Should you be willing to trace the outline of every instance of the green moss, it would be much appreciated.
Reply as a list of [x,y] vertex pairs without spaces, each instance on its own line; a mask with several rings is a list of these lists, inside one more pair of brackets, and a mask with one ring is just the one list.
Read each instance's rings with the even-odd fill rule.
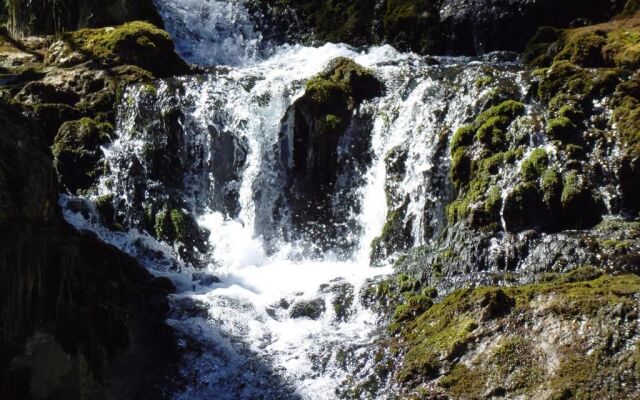
[[525,108],[524,104],[520,102],[513,100],[507,100],[497,105],[492,107],[480,114],[476,120],[475,119],[474,126],[477,128],[483,125],[490,119],[497,117],[503,117],[511,121],[517,117],[523,115]]
[[191,228],[190,223],[191,221],[189,213],[183,210],[173,209],[170,214],[171,218],[171,222],[175,233],[176,240],[183,243],[187,243]]
[[489,215],[493,216],[494,218],[499,216],[499,213],[503,202],[501,189],[497,186],[493,185],[489,191],[484,207],[485,212]]
[[452,163],[451,167],[450,176],[451,180],[455,187],[459,189],[470,181],[471,177],[471,160],[468,155],[465,147],[460,147],[456,149],[456,152],[452,156]]
[[355,106],[359,105],[364,100],[379,96],[383,90],[382,86],[371,70],[363,67],[355,62],[351,59],[344,57],[339,57],[330,61],[325,70],[308,81],[306,85],[306,93],[312,97],[317,104],[326,104],[337,97],[342,96]]
[[500,149],[504,144],[506,139],[504,131],[511,121],[511,119],[502,115],[496,115],[486,119],[476,132],[475,139],[486,146],[490,149]]
[[589,26],[557,31],[546,30],[542,35],[533,38],[525,51],[524,61],[535,66],[549,65],[555,62],[567,61],[580,66],[589,68],[612,67],[637,68],[640,64],[640,16],[627,13],[623,13],[624,18],[618,18],[608,22]]
[[305,89],[305,94],[319,106],[330,102],[341,101],[347,97],[348,93],[348,86],[343,82],[326,79],[322,77],[314,77],[307,82]]
[[384,259],[396,252],[405,250],[412,245],[412,236],[411,232],[412,226],[412,220],[405,221],[407,204],[405,201],[402,206],[389,212],[384,226],[381,235],[373,240],[371,244],[371,259],[375,261]]
[[546,169],[549,163],[549,158],[547,153],[545,149],[538,148],[533,151],[529,157],[522,164],[521,169],[521,173],[524,180],[529,181],[537,181],[541,176]]
[[574,142],[578,140],[580,136],[578,128],[571,120],[565,117],[559,117],[547,121],[547,128],[546,132],[549,138],[553,140],[558,140],[564,143],[569,143]]
[[[480,114],[472,124],[464,126],[457,130],[451,141],[452,161],[450,178],[455,188],[459,190],[459,196],[447,208],[447,217],[450,224],[465,219],[473,213],[471,221],[474,226],[490,226],[498,219],[496,209],[499,205],[499,198],[494,190],[492,198],[486,198],[493,179],[492,176],[497,174],[504,163],[512,163],[522,155],[522,149],[513,149],[506,151],[506,130],[515,118],[523,114],[525,109],[523,104],[512,100],[508,100],[490,108]],[[485,150],[479,153],[472,151],[477,146],[482,146]],[[483,206],[478,208],[473,206],[487,200]],[[470,156],[473,152],[475,159]]]
[[397,330],[400,325],[399,324],[403,322],[414,318],[426,311],[433,305],[432,297],[422,294],[412,294],[405,297],[405,301],[401,305],[397,306],[393,315],[393,323],[390,327],[391,331]]
[[[502,388],[511,396],[531,397],[545,388],[553,388],[554,394],[568,389],[576,396],[599,383],[592,380],[605,374],[598,374],[598,368],[616,363],[609,352],[608,359],[600,352],[589,353],[566,347],[557,355],[562,365],[553,371],[546,369],[546,358],[534,341],[528,339],[528,329],[519,330],[513,321],[528,316],[539,315],[543,307],[545,317],[558,318],[562,320],[579,320],[597,321],[600,315],[607,315],[613,310],[631,310],[637,307],[636,298],[640,292],[640,277],[634,274],[614,276],[604,275],[598,269],[586,266],[544,282],[500,289],[488,287],[456,290],[412,320],[407,320],[400,331],[401,346],[406,352],[397,378],[409,386],[440,376],[437,383],[455,398],[475,398],[487,388]],[[497,340],[481,354],[470,352],[474,347],[477,327],[481,328],[478,335],[500,332]],[[473,354],[478,356],[461,363],[460,359]],[[632,362],[615,368],[626,369],[633,366]],[[488,325],[486,321],[496,321],[496,325]],[[505,325],[510,327],[503,331],[500,327]]]
[[546,206],[551,209],[556,209],[559,203],[563,188],[562,177],[556,168],[548,168],[542,175],[540,184],[543,195],[543,200]]
[[490,85],[494,80],[495,79],[491,76],[487,75],[483,75],[483,76],[477,78],[474,82],[474,86],[478,88],[483,88]]
[[451,154],[455,154],[459,148],[469,146],[473,144],[474,134],[475,136],[475,130],[472,125],[466,125],[459,128],[454,134],[451,140],[450,147]]
[[340,118],[334,115],[330,114],[326,116],[325,120],[327,125],[330,130],[337,130],[342,124],[342,122]]
[[615,69],[586,69],[575,65],[567,61],[560,61],[555,63],[549,68],[544,71],[538,87],[538,96],[543,100],[550,100],[560,93],[565,96],[569,96],[577,101],[581,104],[588,106],[593,99],[600,97],[611,92],[618,82],[620,71]]
[[584,112],[579,104],[566,104],[561,106],[557,113],[559,117],[566,118],[575,124],[578,125],[582,123],[586,117]]
[[565,175],[564,180],[563,188],[561,196],[561,200],[563,207],[567,208],[571,207],[572,204],[576,202],[578,198],[582,195],[583,191],[582,184],[579,177],[576,172],[572,171]]
[[620,145],[625,153],[632,158],[640,156],[640,74],[636,73],[629,79],[618,86],[614,98],[614,104],[613,119],[616,125],[620,141]]
[[173,43],[168,33],[147,22],[137,21],[111,28],[85,29],[63,34],[62,37],[69,45],[73,49],[81,52],[90,58],[103,65],[109,67],[125,64],[131,64],[156,73],[160,76],[164,76],[187,71],[187,66],[174,51]]
[[168,242],[173,242],[175,239],[175,233],[172,221],[171,220],[171,213],[168,209],[164,209],[157,214],[155,218],[155,237],[161,240]]

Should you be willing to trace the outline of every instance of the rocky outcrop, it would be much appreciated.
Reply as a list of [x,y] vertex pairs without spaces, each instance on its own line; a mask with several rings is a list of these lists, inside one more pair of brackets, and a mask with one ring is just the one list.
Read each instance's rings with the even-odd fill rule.
[[3,398],[29,398],[38,399],[61,398],[81,399],[96,398],[133,398],[141,395],[154,397],[162,395],[154,389],[157,380],[169,373],[175,354],[171,330],[162,322],[168,310],[166,295],[172,286],[155,279],[133,259],[91,235],[79,233],[65,223],[57,206],[58,188],[52,160],[41,129],[36,123],[25,118],[14,108],[3,101],[0,105],[0,120],[4,128],[0,137],[0,197],[3,201],[0,216],[1,255],[0,306],[0,393]]
[[[379,387],[396,384],[407,398],[562,398],[633,397],[639,394],[637,312],[640,237],[638,229],[637,188],[637,15],[630,11],[604,24],[560,30],[549,28],[540,29],[529,44],[524,59],[538,68],[531,70],[531,96],[520,96],[488,105],[449,139],[451,165],[449,178],[456,195],[447,208],[447,226],[428,244],[402,252],[394,268],[400,274],[366,288],[361,295],[365,305],[386,315],[391,338],[382,338],[375,349],[374,373],[349,384],[346,398],[375,394]],[[387,225],[389,249],[404,241],[402,208],[390,211]],[[387,171],[392,180],[403,177],[401,153],[389,155]]]
[[[113,140],[114,108],[126,85],[190,72],[189,68],[177,55],[167,33],[146,22],[132,22],[118,27],[86,29],[50,36],[15,39],[3,30],[0,40],[0,70],[2,74],[0,119],[4,128],[0,137],[0,181],[1,291],[0,397],[40,399],[60,398],[81,399],[162,398],[177,355],[172,330],[162,322],[168,311],[166,295],[174,289],[170,281],[154,278],[132,258],[87,233],[80,233],[65,223],[58,207],[59,191],[81,194],[93,192],[104,169],[102,147]],[[10,26],[15,33],[52,33],[79,27],[125,22],[152,6],[150,2],[70,2],[6,2],[7,7],[24,6],[18,11],[31,18],[24,22],[13,7],[9,14]],[[190,234],[189,220],[177,210],[171,212],[171,229],[159,232],[186,241]],[[95,206],[111,229],[123,229],[116,218],[112,199],[98,198]]]
[[[318,226],[328,227],[332,225],[331,203],[339,170],[339,147],[341,139],[343,139],[360,104],[364,101],[380,95],[384,88],[371,72],[347,58],[337,58],[331,62],[325,71],[307,82],[304,95],[293,104],[288,113],[292,120],[290,137],[292,153],[285,152],[283,163],[291,167],[288,188],[288,195],[293,211],[294,224],[304,228],[318,228],[318,234],[324,229]],[[351,150],[351,153],[365,158],[368,146],[360,146]],[[356,143],[366,143],[366,138],[355,138]]]

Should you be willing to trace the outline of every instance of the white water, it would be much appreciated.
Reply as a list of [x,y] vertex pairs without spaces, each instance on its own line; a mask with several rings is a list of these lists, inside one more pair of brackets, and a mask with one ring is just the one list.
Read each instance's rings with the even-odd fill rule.
[[[259,59],[260,34],[254,31],[242,3],[234,1],[189,0],[179,2],[156,0],[183,57],[205,65],[222,64],[237,66],[203,76],[158,83],[158,92],[150,98],[141,87],[128,89],[118,111],[117,140],[105,152],[112,173],[102,181],[101,194],[113,193],[131,206],[135,200],[128,182],[134,160],[142,166],[144,179],[161,194],[164,182],[147,177],[151,168],[145,157],[146,146],[163,127],[158,121],[165,110],[176,106],[185,116],[180,121],[184,142],[185,178],[184,200],[197,215],[199,224],[211,232],[209,240],[213,249],[205,271],[221,279],[219,283],[203,284],[189,267],[172,268],[180,264],[171,247],[135,230],[124,233],[112,232],[100,226],[92,209],[78,214],[67,197],[61,200],[67,220],[79,228],[93,230],[102,238],[138,258],[157,275],[171,277],[180,291],[172,298],[173,312],[168,322],[176,328],[184,354],[182,383],[176,399],[280,399],[296,395],[306,399],[334,399],[335,392],[354,371],[336,366],[339,349],[363,352],[375,333],[377,317],[359,305],[358,294],[368,278],[389,273],[391,267],[371,268],[369,258],[371,241],[381,233],[387,213],[385,156],[391,149],[403,145],[408,155],[408,171],[396,190],[409,201],[407,218],[414,218],[413,237],[416,245],[426,241],[425,226],[438,221],[424,220],[426,202],[439,202],[432,190],[434,174],[444,166],[433,163],[440,132],[452,132],[477,110],[480,93],[472,82],[482,74],[482,64],[461,68],[445,60],[446,66],[429,66],[417,55],[400,53],[386,45],[359,52],[345,45],[330,44],[317,48],[295,45],[276,48],[268,59]],[[275,218],[284,183],[284,170],[275,151],[281,139],[282,121],[290,104],[304,92],[304,82],[324,68],[328,61],[341,55],[373,70],[386,87],[385,96],[363,104],[358,112],[371,116],[374,122],[371,137],[372,162],[365,174],[365,185],[354,189],[360,202],[353,217],[358,223],[356,247],[347,259],[328,251],[321,257],[306,257],[306,249],[315,244],[286,241],[287,217]],[[238,172],[238,180],[223,183],[238,190],[239,213],[230,217],[208,199],[224,185],[212,178],[211,170],[217,165],[216,148],[210,126],[220,135],[227,134],[247,148],[246,161]],[[327,309],[318,319],[292,318],[283,303],[292,304],[320,298]],[[338,321],[332,304],[341,286],[354,297],[348,317]]]

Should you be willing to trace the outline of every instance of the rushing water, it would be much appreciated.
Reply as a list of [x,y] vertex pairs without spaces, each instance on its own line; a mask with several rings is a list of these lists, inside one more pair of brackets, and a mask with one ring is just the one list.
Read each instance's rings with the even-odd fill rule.
[[[202,76],[171,79],[157,83],[153,92],[143,86],[129,87],[118,109],[116,142],[104,149],[110,172],[101,183],[100,194],[112,194],[121,200],[120,210],[134,226],[137,197],[152,198],[178,196],[210,236],[203,270],[196,270],[177,257],[175,249],[136,229],[116,233],[101,226],[92,205],[66,196],[61,199],[67,220],[79,228],[93,230],[104,240],[133,255],[157,275],[171,277],[180,291],[171,298],[173,311],[168,322],[176,328],[184,357],[180,382],[175,389],[177,399],[336,398],[336,392],[360,367],[338,361],[344,351],[364,354],[377,331],[376,316],[360,304],[359,293],[368,279],[389,273],[391,267],[371,268],[369,258],[371,241],[381,233],[389,207],[398,208],[397,201],[387,205],[387,191],[407,205],[406,220],[411,220],[413,243],[428,242],[442,224],[442,205],[450,194],[444,181],[450,157],[441,155],[450,134],[483,106],[483,98],[506,79],[520,89],[521,77],[513,65],[492,60],[440,59],[436,62],[411,54],[403,54],[388,46],[357,50],[341,44],[328,44],[318,48],[290,44],[273,49],[269,57],[261,58],[262,42],[241,2],[194,0],[177,2],[156,0],[183,57],[203,65],[223,65]],[[363,103],[357,113],[374,121],[369,129],[372,160],[363,170],[342,170],[343,182],[357,174],[360,184],[349,189],[345,227],[337,241],[353,243],[344,254],[329,248],[320,256],[308,250],[315,246],[304,239],[290,240],[287,204],[282,195],[289,167],[280,145],[290,139],[286,117],[289,105],[304,92],[304,83],[337,56],[347,56],[373,71],[386,87],[385,96]],[[389,183],[385,156],[397,148],[409,159],[403,179]],[[150,154],[154,147],[175,152],[176,165],[155,165]],[[497,78],[492,85],[479,87],[476,82],[489,71]],[[351,158],[347,139],[340,147],[340,157]],[[310,303],[317,312],[295,314]],[[337,191],[336,204],[345,202],[344,191]],[[169,127],[165,116],[180,115]],[[167,143],[179,143],[180,149],[165,147]]]

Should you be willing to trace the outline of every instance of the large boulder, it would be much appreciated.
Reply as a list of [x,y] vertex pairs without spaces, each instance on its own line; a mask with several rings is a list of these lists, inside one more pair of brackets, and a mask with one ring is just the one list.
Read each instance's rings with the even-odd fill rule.
[[[292,144],[293,154],[284,154],[292,159],[283,160],[285,165],[291,165],[289,190],[289,197],[294,213],[294,219],[300,224],[312,224],[316,222],[326,222],[331,219],[330,203],[338,174],[338,146],[341,139],[351,124],[354,112],[364,100],[379,96],[383,90],[383,86],[371,72],[347,58],[337,58],[330,63],[325,71],[308,81],[304,95],[291,106],[288,114],[293,120]],[[367,151],[363,148],[362,155]]]

